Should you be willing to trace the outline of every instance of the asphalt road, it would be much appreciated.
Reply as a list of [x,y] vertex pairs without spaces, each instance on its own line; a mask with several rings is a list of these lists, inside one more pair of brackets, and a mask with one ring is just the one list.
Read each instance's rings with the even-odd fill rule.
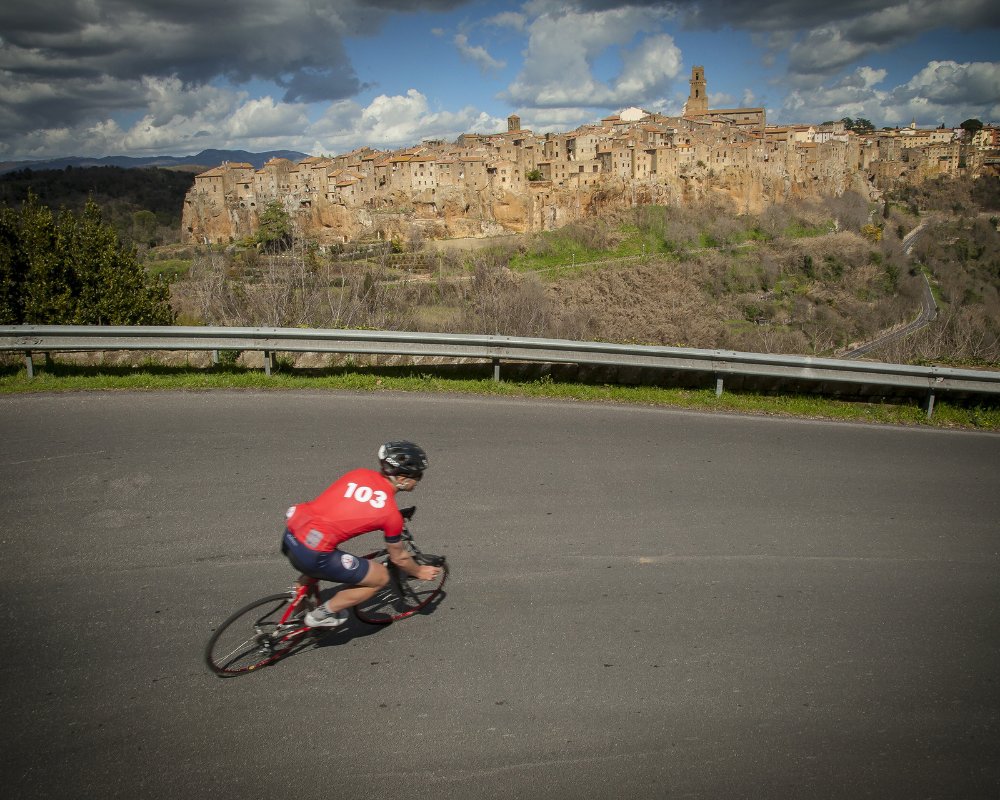
[[[0,783],[7,798],[562,798],[998,798],[1000,792],[1000,435],[688,413],[661,409],[433,396],[252,393],[99,393],[1,397],[0,606],[7,636],[0,668]],[[202,666],[202,648],[214,624],[251,598],[286,588],[293,574],[275,550],[285,506],[316,494],[342,470],[370,462],[379,441],[406,436],[425,445],[433,463],[417,493],[414,532],[426,550],[446,553],[453,568],[446,599],[434,613],[380,629],[357,623],[271,668],[238,679],[218,680]]]

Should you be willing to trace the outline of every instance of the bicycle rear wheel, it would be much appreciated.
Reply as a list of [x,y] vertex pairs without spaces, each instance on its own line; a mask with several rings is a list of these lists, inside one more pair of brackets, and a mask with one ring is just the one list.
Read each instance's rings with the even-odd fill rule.
[[291,599],[289,592],[265,597],[244,607],[233,614],[214,631],[206,647],[205,660],[211,670],[222,677],[243,674],[272,663],[286,655],[306,639],[310,629],[303,627],[302,618],[314,605],[311,599],[305,597],[293,615],[284,626],[279,623]]
[[386,624],[412,616],[416,613],[429,611],[440,597],[448,572],[448,567],[444,557],[415,552],[412,554],[417,563],[441,567],[440,572],[434,580],[425,581],[410,577],[392,565],[385,551],[379,551],[365,556],[365,558],[376,560],[386,565],[390,574],[390,582],[372,598],[354,607],[355,615],[362,621],[371,624]]

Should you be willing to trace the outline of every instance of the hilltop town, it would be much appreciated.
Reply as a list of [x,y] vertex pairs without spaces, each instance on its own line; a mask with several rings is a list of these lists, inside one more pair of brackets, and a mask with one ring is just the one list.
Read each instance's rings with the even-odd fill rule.
[[988,125],[969,138],[964,130],[907,128],[855,133],[842,122],[813,125],[768,126],[764,108],[709,109],[704,67],[693,67],[688,99],[680,116],[666,116],[632,108],[570,132],[536,135],[511,114],[505,133],[461,135],[455,142],[425,141],[417,146],[387,152],[364,148],[333,157],[309,157],[297,163],[276,157],[259,169],[244,163],[226,163],[196,176],[183,208],[182,238],[186,243],[225,244],[253,236],[261,213],[276,201],[285,208],[300,234],[325,246],[360,240],[399,238],[403,240],[473,237],[554,229],[607,208],[650,203],[673,205],[713,201],[739,212],[758,212],[771,203],[854,191],[874,200],[900,184],[915,184],[936,176],[976,176],[1000,172],[999,130]]

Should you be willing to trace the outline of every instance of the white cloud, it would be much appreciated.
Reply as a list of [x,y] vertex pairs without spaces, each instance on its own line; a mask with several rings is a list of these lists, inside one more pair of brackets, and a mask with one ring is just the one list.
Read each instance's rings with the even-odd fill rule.
[[893,93],[899,96],[923,97],[932,102],[949,104],[962,103],[984,106],[1000,101],[1000,62],[977,62],[961,64],[951,61],[932,61],[908,82]]
[[436,138],[451,140],[466,132],[494,133],[506,129],[506,121],[489,115],[470,106],[455,112],[432,111],[425,96],[411,88],[405,95],[379,95],[366,108],[350,101],[330,106],[324,117],[305,131],[305,135],[319,144],[311,151],[331,153],[348,151],[363,145],[387,149],[415,144],[423,139]]
[[486,24],[501,28],[509,28],[516,31],[523,31],[527,22],[527,17],[523,14],[515,12],[503,12],[485,20]]
[[856,73],[866,88],[871,88],[884,80],[888,73],[886,69],[875,69],[865,66],[858,68]]
[[519,109],[517,113],[521,118],[522,128],[528,129],[537,134],[549,132],[563,132],[575,129],[582,125],[595,123],[595,113],[590,109],[575,107],[570,108],[531,108]]
[[[535,4],[543,12],[528,25],[529,39],[522,70],[501,96],[516,106],[559,108],[584,106],[609,108],[632,104],[642,104],[661,91],[679,69],[680,53],[668,35],[647,35],[658,30],[669,14],[662,8],[627,7],[602,11],[581,13],[563,7]],[[643,36],[638,45],[622,53],[623,70],[610,86],[594,77],[592,67],[595,60],[614,47],[629,48],[636,36]]]
[[465,59],[477,65],[481,70],[485,72],[502,69],[506,65],[504,61],[494,59],[482,46],[473,46],[469,44],[467,35],[459,33],[454,38],[454,42],[461,56]]
[[206,131],[223,147],[271,149],[271,144],[287,137],[290,131],[300,131],[308,125],[305,105],[299,104],[277,103],[269,96],[251,98],[246,92],[207,86],[186,87],[177,79],[147,79],[142,82],[147,89],[149,113],[134,124],[123,134],[119,151],[154,153],[164,152],[175,153],[196,151],[203,148]]
[[639,102],[666,88],[681,71],[681,53],[671,36],[664,34],[647,37],[633,50],[626,53],[621,74],[615,82],[614,93],[622,98],[625,103],[634,99]]
[[787,122],[815,122],[846,117],[863,117],[870,120],[878,127],[906,124],[913,120],[922,125],[944,124],[950,127],[969,117],[977,117],[984,121],[1000,119],[1000,62],[959,63],[952,61],[932,61],[909,80],[890,89],[878,89],[886,76],[885,70],[861,67],[835,84],[790,92],[780,112],[781,120]]

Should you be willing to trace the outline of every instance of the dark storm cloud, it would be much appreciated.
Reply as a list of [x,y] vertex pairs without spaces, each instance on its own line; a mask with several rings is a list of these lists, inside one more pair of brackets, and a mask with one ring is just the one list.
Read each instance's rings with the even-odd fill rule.
[[817,2],[813,0],[675,0],[669,3],[655,0],[633,0],[626,2],[611,0],[576,0],[575,7],[584,10],[603,10],[626,7],[643,7],[669,9],[675,12],[683,24],[692,28],[717,29],[724,26],[770,36],[773,47],[788,50],[788,71],[794,82],[801,86],[815,84],[870,54],[910,41],[925,32],[946,27],[963,30],[1000,27],[1000,4],[993,0],[951,0],[946,3],[935,0],[842,0],[838,2]]
[[286,102],[301,102],[308,103],[334,99],[330,97],[330,85],[337,86],[343,90],[351,89],[341,96],[353,96],[370,85],[359,82],[349,64],[345,63],[327,69],[305,68],[300,69],[288,76],[275,79],[279,86],[286,90],[282,99]]
[[38,0],[28,3],[6,3],[0,6],[0,104],[5,109],[0,122],[0,137],[17,133],[20,126],[70,125],[133,103],[142,77],[176,77],[193,86],[224,77],[238,83],[256,79],[272,81],[285,89],[284,102],[333,101],[352,97],[365,87],[353,68],[343,44],[344,37],[375,34],[389,11],[444,10],[465,4],[466,0],[283,0],[211,0]]
[[934,11],[938,17],[937,25],[925,25],[925,29],[940,26],[943,19],[963,27],[1000,26],[1000,5],[991,0],[955,0],[946,4],[933,0],[842,0],[838,2],[817,2],[813,0],[675,0],[671,3],[660,0],[576,0],[572,5],[582,10],[605,10],[626,7],[647,7],[676,10],[691,27],[717,28],[723,26],[762,32],[798,30],[848,22],[887,10],[900,9],[904,14],[925,16],[925,11]]

